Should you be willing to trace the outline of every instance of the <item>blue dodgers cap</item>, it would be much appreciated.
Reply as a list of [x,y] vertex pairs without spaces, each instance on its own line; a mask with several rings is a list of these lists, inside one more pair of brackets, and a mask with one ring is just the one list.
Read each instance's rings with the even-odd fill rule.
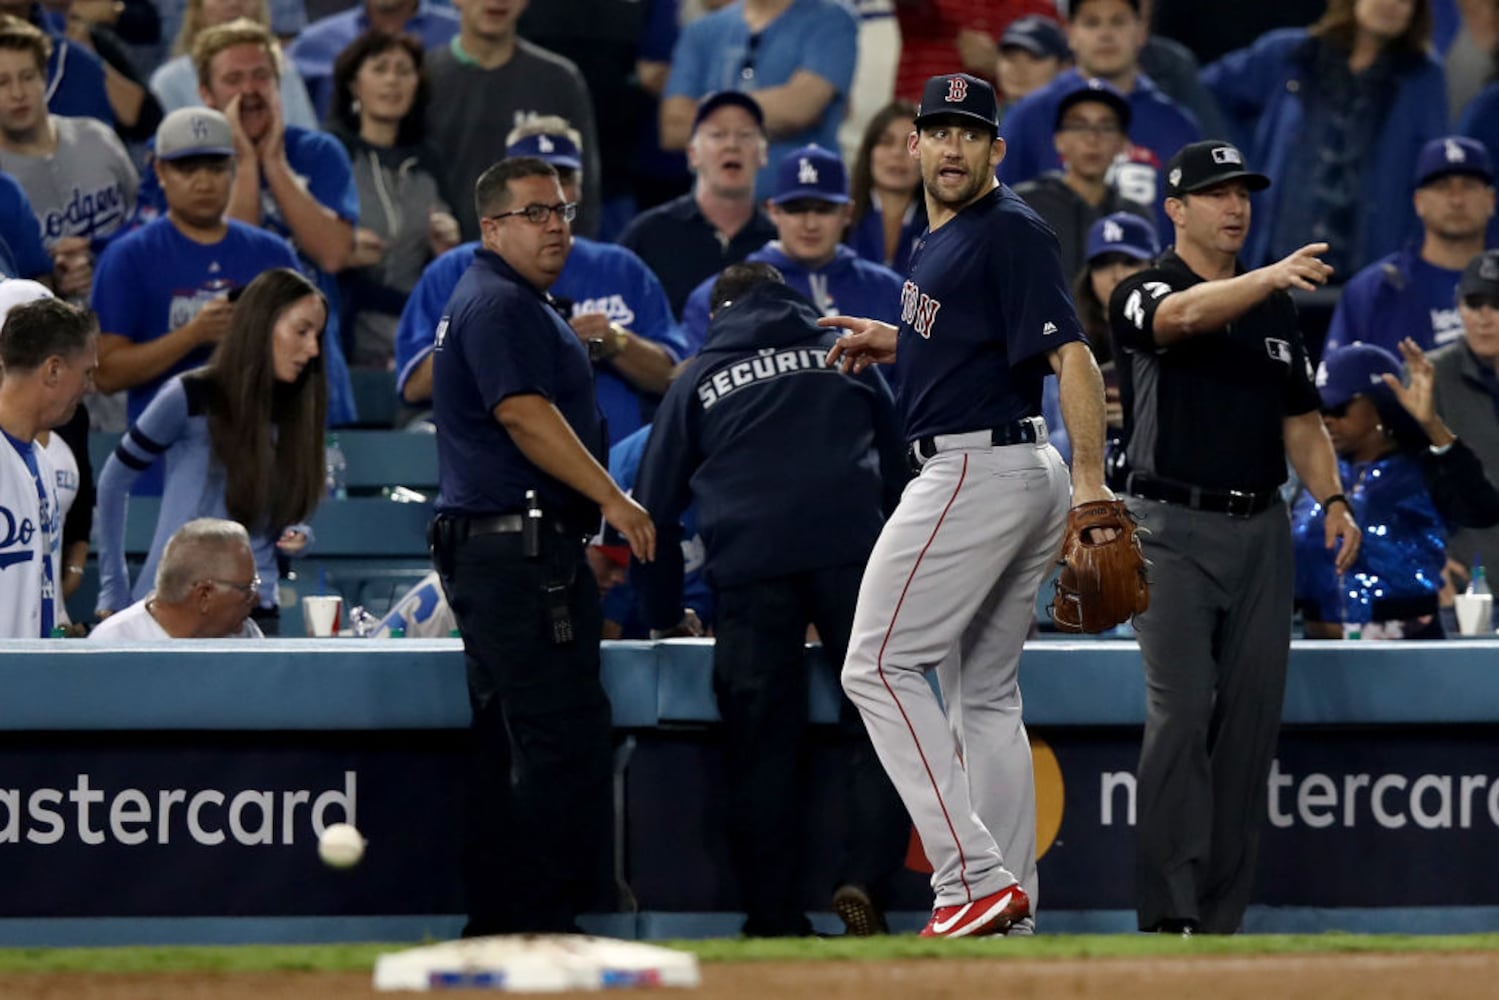
[[1150,260],[1159,255],[1160,251],[1156,230],[1152,223],[1145,218],[1126,212],[1117,212],[1097,220],[1089,229],[1086,248],[1086,261],[1091,264],[1096,258],[1108,254],[1123,254],[1138,260]]
[[1118,119],[1121,130],[1127,133],[1132,122],[1132,110],[1127,98],[1113,85],[1101,79],[1091,78],[1080,81],[1063,95],[1058,104],[1054,120],[1054,131],[1059,130],[1066,112],[1077,104],[1090,101],[1103,104],[1113,111]]
[[1031,14],[1015,19],[1006,29],[999,40],[998,49],[1019,48],[1039,58],[1054,58],[1064,61],[1071,61],[1071,51],[1066,37],[1060,26],[1054,21],[1038,14]]
[[1486,148],[1480,141],[1464,136],[1449,136],[1432,140],[1424,145],[1418,157],[1415,173],[1414,187],[1419,188],[1447,176],[1465,175],[1478,177],[1489,183],[1493,182],[1492,161]]
[[1383,348],[1360,341],[1333,349],[1325,356],[1316,373],[1315,381],[1324,409],[1342,406],[1357,396],[1383,395],[1389,392],[1380,375],[1387,374],[1398,375],[1401,367],[1396,357]]
[[720,108],[726,106],[737,106],[748,112],[763,133],[765,127],[763,111],[755,100],[744,92],[728,90],[710,93],[701,99],[695,111],[692,128],[694,132],[704,119]]
[[775,192],[769,201],[777,206],[795,200],[814,200],[840,204],[849,202],[847,170],[840,156],[816,144],[811,144],[789,152],[778,165]]
[[998,109],[993,87],[987,82],[968,74],[958,73],[933,76],[926,83],[914,123],[918,129],[936,118],[955,117],[981,123],[998,134]]
[[536,133],[522,138],[506,147],[506,157],[526,156],[538,158],[556,167],[574,170],[581,170],[582,166],[581,150],[566,134],[548,133]]

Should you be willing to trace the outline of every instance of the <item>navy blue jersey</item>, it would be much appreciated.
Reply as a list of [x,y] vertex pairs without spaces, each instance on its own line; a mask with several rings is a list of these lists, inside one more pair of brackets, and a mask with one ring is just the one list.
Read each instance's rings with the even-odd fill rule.
[[896,377],[908,441],[936,434],[959,433],[995,427],[1040,414],[1043,380],[1052,371],[1045,354],[1071,341],[1085,341],[1060,264],[1058,239],[1040,217],[1003,184],[934,231],[923,234],[912,253],[910,274],[902,290]]
[[479,515],[523,510],[526,490],[537,490],[543,510],[581,528],[596,527],[598,509],[588,499],[537,468],[519,449],[494,414],[495,407],[510,396],[536,394],[552,402],[587,449],[604,462],[602,436],[586,350],[544,294],[525,281],[496,254],[481,248],[458,284],[437,327],[433,367],[433,401],[438,425],[439,489],[438,512]]

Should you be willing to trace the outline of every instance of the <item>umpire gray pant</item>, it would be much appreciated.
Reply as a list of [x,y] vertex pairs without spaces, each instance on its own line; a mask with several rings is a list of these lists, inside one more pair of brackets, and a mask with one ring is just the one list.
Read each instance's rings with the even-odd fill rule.
[[1241,518],[1131,497],[1127,506],[1141,521],[1144,551],[1150,562],[1151,608],[1136,619],[1147,684],[1147,717],[1137,776],[1137,913],[1140,930],[1152,930],[1164,920],[1194,920],[1205,933],[1237,932],[1252,893],[1259,842],[1267,808],[1267,780],[1280,728],[1289,646],[1293,567],[1288,514],[1280,502],[1253,517]]

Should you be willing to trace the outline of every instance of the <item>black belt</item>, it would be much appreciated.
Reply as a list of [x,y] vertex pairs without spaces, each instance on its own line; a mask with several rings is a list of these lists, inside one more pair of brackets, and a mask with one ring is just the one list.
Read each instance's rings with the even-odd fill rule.
[[1206,489],[1192,485],[1157,479],[1140,473],[1131,473],[1126,484],[1126,492],[1145,499],[1187,507],[1191,509],[1226,514],[1237,517],[1249,517],[1267,510],[1280,499],[1279,489],[1272,489],[1256,492],[1247,491]]
[[[521,533],[524,529],[526,516],[518,513],[480,516],[453,515],[453,519],[463,525],[468,536]],[[562,522],[553,518],[543,518],[543,525],[559,535],[566,535],[570,533]]]
[[908,457],[912,465],[917,468],[940,452],[957,448],[967,448],[980,447],[986,444],[994,446],[1007,446],[1038,442],[1040,435],[1041,418],[1031,416],[1009,424],[972,432],[934,435],[919,438],[908,446]]

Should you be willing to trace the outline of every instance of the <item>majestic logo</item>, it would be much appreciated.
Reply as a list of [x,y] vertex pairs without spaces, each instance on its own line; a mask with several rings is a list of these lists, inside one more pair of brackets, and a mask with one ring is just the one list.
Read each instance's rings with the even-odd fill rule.
[[816,185],[819,181],[818,172],[814,164],[806,157],[801,157],[799,161],[797,176],[798,183],[806,185]]
[[1461,145],[1453,139],[1448,139],[1444,141],[1444,151],[1445,159],[1450,163],[1462,163],[1466,162],[1466,154]]
[[1292,351],[1289,342],[1278,338],[1265,338],[1265,344],[1269,358],[1287,365],[1292,364]]
[[949,78],[949,85],[945,100],[949,103],[960,103],[966,99],[968,86],[967,81],[960,77]]
[[920,291],[914,282],[906,281],[903,286],[901,296],[901,322],[910,325],[914,331],[924,339],[930,339],[934,322],[941,302]]
[[1121,242],[1124,238],[1123,227],[1116,222],[1108,219],[1104,224],[1102,236],[1105,243],[1116,243]]
[[1211,152],[1214,163],[1221,165],[1231,164],[1242,165],[1242,159],[1239,150],[1231,146],[1215,147]]
[[544,153],[552,153],[555,149],[555,145],[548,136],[543,134],[537,136],[537,143],[538,151]]
[[1042,336],[1049,336],[1054,334],[1058,331],[1056,326],[1052,321],[1047,321],[1044,325],[1042,331]]

